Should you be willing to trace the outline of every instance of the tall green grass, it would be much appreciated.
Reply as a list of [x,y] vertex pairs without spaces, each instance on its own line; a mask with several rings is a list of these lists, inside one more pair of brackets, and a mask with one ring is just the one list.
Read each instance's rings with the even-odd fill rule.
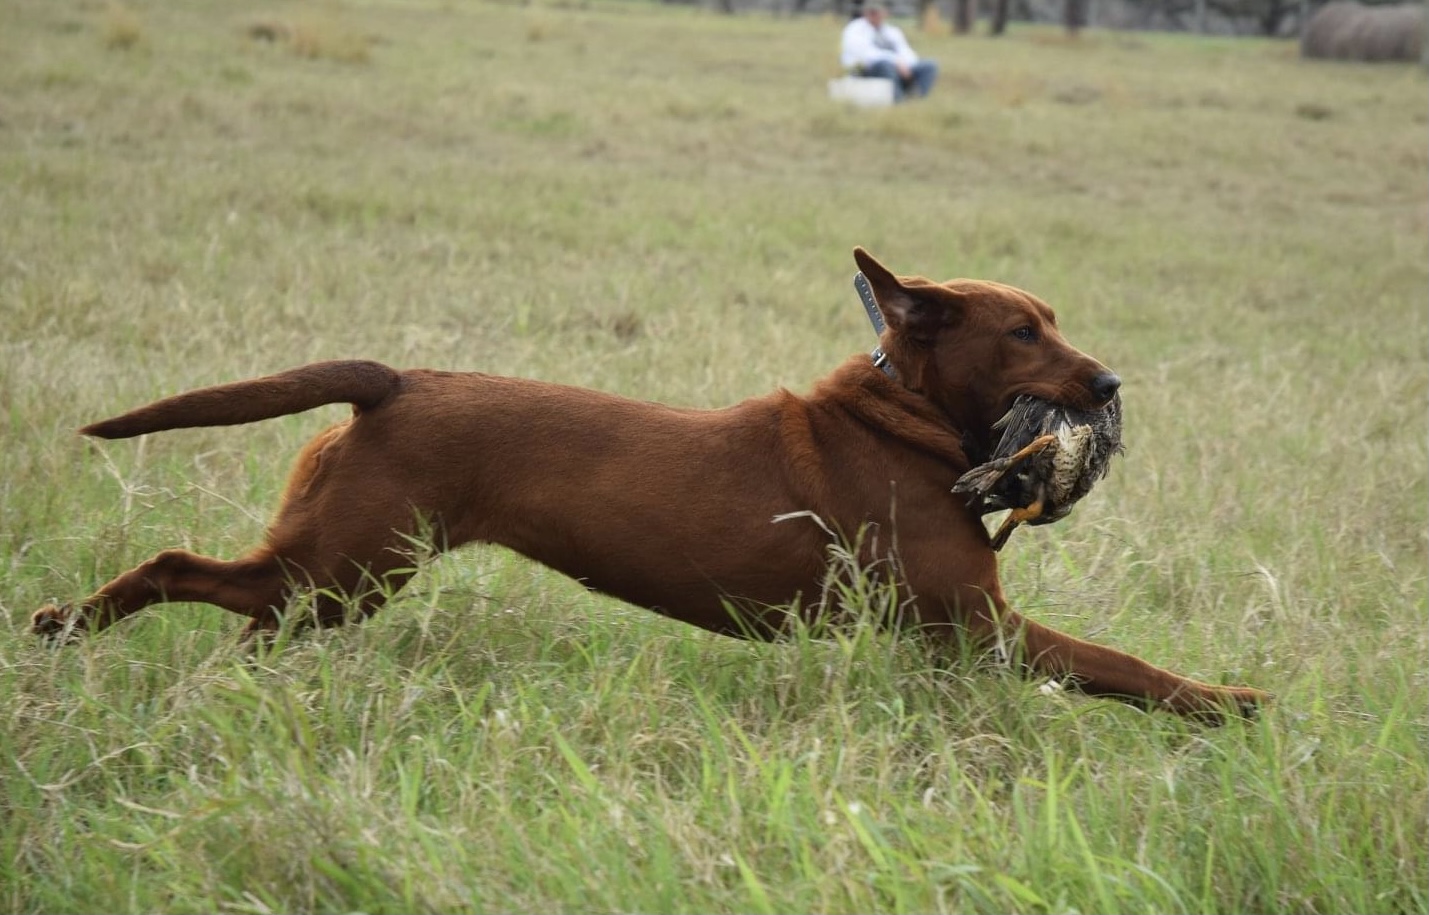
[[[831,19],[730,18],[652,4],[273,3],[250,15],[227,4],[10,0],[0,7],[0,614],[0,908],[9,911],[848,911],[1423,912],[1429,909],[1425,588],[1429,93],[1417,68],[1304,64],[1288,43],[1015,29],[1004,39],[913,36],[944,68],[934,97],[882,113],[841,110],[823,96],[840,24]],[[163,606],[69,650],[49,651],[27,633],[27,614],[49,597],[73,598],[165,546],[231,557],[257,540],[297,447],[342,410],[102,445],[77,440],[74,428],[160,395],[328,357],[544,377],[689,406],[718,406],[783,385],[798,391],[873,340],[850,286],[855,243],[904,273],[998,279],[1032,289],[1058,308],[1064,331],[1124,377],[1129,454],[1066,522],[1016,533],[1002,560],[1010,598],[1032,617],[1198,677],[1273,689],[1280,702],[1261,722],[1211,730],[1026,683],[984,657],[935,671],[916,643],[861,626],[770,646],[722,640],[605,599],[496,548],[439,558],[375,620],[250,657],[234,648],[235,618],[211,607]],[[865,615],[892,596],[856,591],[834,596]]]

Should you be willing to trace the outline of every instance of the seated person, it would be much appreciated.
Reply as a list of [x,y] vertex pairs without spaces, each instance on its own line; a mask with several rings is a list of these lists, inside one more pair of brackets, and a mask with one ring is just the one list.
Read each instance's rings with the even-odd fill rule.
[[901,102],[908,96],[919,97],[927,95],[937,77],[938,69],[936,62],[921,58],[912,50],[901,29],[887,22],[888,9],[885,0],[867,0],[862,15],[851,20],[844,28],[841,41],[841,62],[844,68],[858,76],[891,79],[894,83],[894,99]]

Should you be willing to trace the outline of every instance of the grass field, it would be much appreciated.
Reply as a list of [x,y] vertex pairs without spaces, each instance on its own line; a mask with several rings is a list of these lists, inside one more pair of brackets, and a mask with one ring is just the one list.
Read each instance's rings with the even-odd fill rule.
[[[1077,40],[1023,25],[1001,40],[912,34],[944,74],[927,102],[869,114],[832,107],[824,95],[840,24],[829,18],[726,17],[654,4],[361,0],[262,4],[8,0],[0,5],[0,600],[0,910],[19,912],[573,911],[718,912],[1429,912],[1429,633],[1426,628],[1429,401],[1429,93],[1421,68],[1301,63],[1290,44],[1090,31]],[[1262,721],[1212,730],[1027,683],[987,660],[936,672],[913,644],[860,627],[836,639],[761,645],[720,639],[611,601],[495,548],[444,556],[370,624],[305,637],[256,660],[235,649],[236,617],[206,606],[161,607],[74,648],[49,651],[27,633],[28,613],[50,597],[73,598],[165,546],[231,557],[256,542],[298,446],[343,410],[99,445],[78,439],[76,427],[176,390],[338,357],[546,378],[682,405],[719,406],[784,385],[798,392],[873,339],[850,285],[856,243],[901,273],[990,278],[1030,288],[1057,307],[1064,332],[1123,376],[1129,454],[1067,521],[1016,533],[1002,560],[1010,599],[1034,618],[1201,678],[1272,689],[1279,703]]]

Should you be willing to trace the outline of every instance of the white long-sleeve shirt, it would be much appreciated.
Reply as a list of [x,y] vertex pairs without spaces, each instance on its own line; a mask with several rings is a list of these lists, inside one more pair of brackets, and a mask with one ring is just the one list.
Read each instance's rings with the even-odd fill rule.
[[889,61],[909,67],[918,62],[919,57],[910,46],[901,29],[887,22],[877,29],[863,16],[850,21],[844,28],[841,41],[841,65],[847,69],[869,66],[880,61]]

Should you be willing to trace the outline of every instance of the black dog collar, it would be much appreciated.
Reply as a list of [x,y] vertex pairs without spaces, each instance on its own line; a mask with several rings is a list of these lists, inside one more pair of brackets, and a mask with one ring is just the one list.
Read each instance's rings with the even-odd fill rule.
[[[886,325],[872,292],[870,285],[862,272],[857,272],[854,278],[854,286],[859,295],[868,316],[877,334],[881,335]],[[875,348],[870,355],[875,366],[880,369],[890,378],[896,378],[896,372],[880,346]]]

